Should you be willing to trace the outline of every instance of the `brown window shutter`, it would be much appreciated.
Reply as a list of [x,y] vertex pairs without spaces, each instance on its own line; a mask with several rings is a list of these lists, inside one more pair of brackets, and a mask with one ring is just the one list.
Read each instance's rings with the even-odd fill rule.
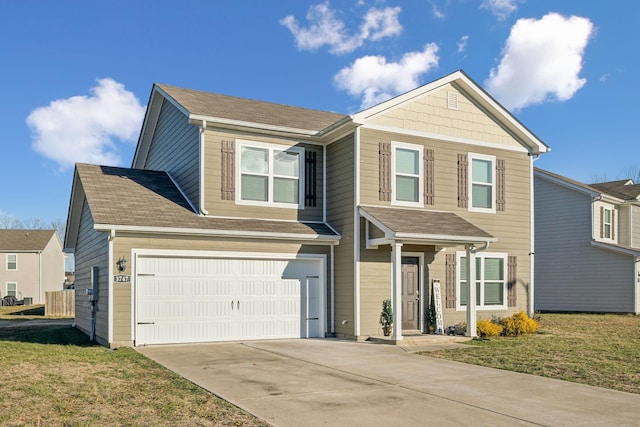
[[600,238],[604,238],[604,209],[601,205],[600,210]]
[[434,205],[435,200],[434,185],[434,150],[425,148],[424,153],[424,203],[427,205]]
[[611,212],[611,239],[615,239],[615,210],[612,209]]
[[463,208],[468,208],[468,161],[467,154],[458,154],[458,207]]
[[496,211],[505,211],[505,161],[500,159],[496,163]]
[[517,278],[517,256],[508,256],[508,285],[507,283],[508,290],[508,307],[515,307],[517,304],[516,290]]
[[391,143],[387,142],[380,142],[379,145],[379,201],[391,201]]
[[316,207],[317,202],[316,185],[317,152],[313,151],[305,151],[305,206],[310,207]]
[[446,254],[445,262],[446,266],[446,293],[445,308],[456,308],[456,254]]
[[231,141],[223,140],[221,146],[221,167],[222,171],[221,198],[223,200],[235,200],[235,142]]

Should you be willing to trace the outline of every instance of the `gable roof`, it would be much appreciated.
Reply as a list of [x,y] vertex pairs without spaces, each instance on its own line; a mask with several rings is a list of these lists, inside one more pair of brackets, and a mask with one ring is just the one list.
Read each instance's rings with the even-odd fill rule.
[[56,230],[38,230],[16,229],[2,229],[0,232],[0,251],[6,252],[9,251],[39,251],[44,250],[55,234]]
[[579,181],[566,177],[562,175],[538,168],[534,168],[534,174],[538,177],[546,179],[587,194],[591,197],[596,197],[600,196],[608,198],[611,202],[620,203],[626,201],[640,201],[640,184],[633,184],[633,181],[628,179],[601,183],[589,184],[585,184]]
[[74,198],[80,198],[71,202],[65,247],[75,247],[82,208],[85,199],[90,210],[95,229],[100,231],[115,230],[168,233],[217,235],[306,240],[339,241],[339,235],[325,224],[290,221],[272,221],[255,219],[204,217],[196,214],[167,172],[83,164],[77,164],[72,193]]

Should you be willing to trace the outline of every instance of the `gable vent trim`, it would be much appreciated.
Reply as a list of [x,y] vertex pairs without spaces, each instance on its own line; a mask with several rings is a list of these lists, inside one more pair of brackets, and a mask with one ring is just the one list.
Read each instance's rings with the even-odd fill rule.
[[448,91],[447,94],[447,108],[453,110],[458,110],[458,93],[456,92]]

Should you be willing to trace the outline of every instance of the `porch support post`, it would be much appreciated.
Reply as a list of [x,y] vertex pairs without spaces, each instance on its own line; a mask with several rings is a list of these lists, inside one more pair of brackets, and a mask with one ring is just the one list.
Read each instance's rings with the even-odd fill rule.
[[393,270],[392,287],[393,296],[392,303],[394,320],[392,336],[394,340],[398,341],[403,339],[402,332],[402,282],[402,274],[401,269],[402,265],[401,261],[402,251],[402,243],[398,243],[394,241],[391,246],[392,250],[391,254],[392,258],[392,272]]
[[466,336],[473,337],[477,336],[476,296],[476,249],[475,245],[468,245],[466,248],[466,258],[467,266],[466,271],[467,293],[467,329]]

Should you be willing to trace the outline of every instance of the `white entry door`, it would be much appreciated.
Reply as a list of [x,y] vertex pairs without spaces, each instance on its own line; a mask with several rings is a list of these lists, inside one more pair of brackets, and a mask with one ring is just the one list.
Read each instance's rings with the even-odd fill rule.
[[136,345],[258,339],[309,337],[324,337],[324,314],[323,281],[321,277],[322,262],[318,260],[297,259],[293,260],[277,259],[237,259],[182,257],[138,256],[136,261],[134,326]]

